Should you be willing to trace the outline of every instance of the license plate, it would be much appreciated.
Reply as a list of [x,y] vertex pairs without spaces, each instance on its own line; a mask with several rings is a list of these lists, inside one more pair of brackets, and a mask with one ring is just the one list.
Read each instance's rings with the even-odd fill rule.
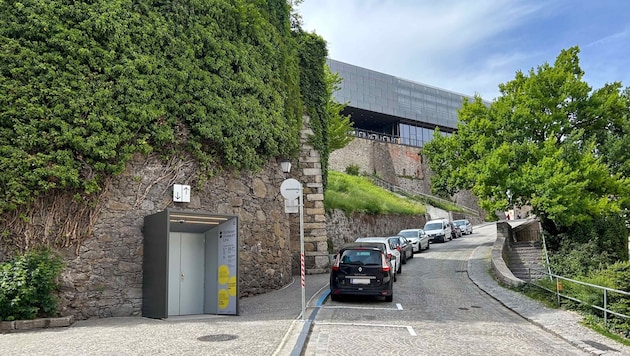
[[369,279],[365,279],[361,278],[360,279],[354,278],[355,279],[351,279],[351,284],[361,284],[366,285],[370,284],[370,280]]

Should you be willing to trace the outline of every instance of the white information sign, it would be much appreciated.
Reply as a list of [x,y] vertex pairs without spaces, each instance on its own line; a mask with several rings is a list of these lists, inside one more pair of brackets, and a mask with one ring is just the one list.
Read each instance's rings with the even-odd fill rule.
[[299,200],[297,199],[292,199],[294,200],[289,199],[285,199],[285,213],[298,213],[299,211]]
[[218,314],[236,314],[237,296],[237,266],[238,262],[237,253],[237,238],[236,219],[233,219],[221,225],[219,232],[218,251],[218,294],[217,298],[218,302]]
[[173,201],[176,202],[190,202],[191,189],[189,185],[175,184],[173,186]]

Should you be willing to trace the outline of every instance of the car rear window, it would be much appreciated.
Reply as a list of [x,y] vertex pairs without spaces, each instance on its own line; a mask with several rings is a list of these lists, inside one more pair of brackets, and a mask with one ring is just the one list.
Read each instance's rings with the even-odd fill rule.
[[381,264],[381,254],[379,251],[371,250],[345,250],[341,257],[341,263],[352,264]]
[[413,231],[402,231],[398,234],[400,235],[411,238],[412,237],[417,237],[417,232]]
[[437,230],[442,229],[442,224],[440,223],[432,223],[425,225],[425,230]]

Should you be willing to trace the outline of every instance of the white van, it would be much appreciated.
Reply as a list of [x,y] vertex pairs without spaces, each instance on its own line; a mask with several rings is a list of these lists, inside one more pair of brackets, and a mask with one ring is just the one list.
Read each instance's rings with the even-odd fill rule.
[[446,219],[438,219],[434,220],[431,220],[426,223],[423,229],[428,237],[430,242],[446,242],[451,239],[452,239],[451,232],[450,222]]

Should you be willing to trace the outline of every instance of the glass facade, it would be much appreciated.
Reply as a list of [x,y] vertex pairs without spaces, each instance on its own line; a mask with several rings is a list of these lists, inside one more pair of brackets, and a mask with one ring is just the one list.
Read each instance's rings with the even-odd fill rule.
[[473,98],[464,95],[436,88],[429,85],[415,82],[330,59],[327,62],[333,73],[337,73],[343,80],[338,91],[334,94],[337,102],[348,104],[344,114],[350,114],[355,128],[360,133],[363,129],[369,135],[385,134],[388,140],[393,140],[401,144],[421,147],[424,142],[428,142],[433,136],[434,130],[437,126],[444,135],[448,135],[456,131],[458,119],[457,112],[461,107],[464,97]]

